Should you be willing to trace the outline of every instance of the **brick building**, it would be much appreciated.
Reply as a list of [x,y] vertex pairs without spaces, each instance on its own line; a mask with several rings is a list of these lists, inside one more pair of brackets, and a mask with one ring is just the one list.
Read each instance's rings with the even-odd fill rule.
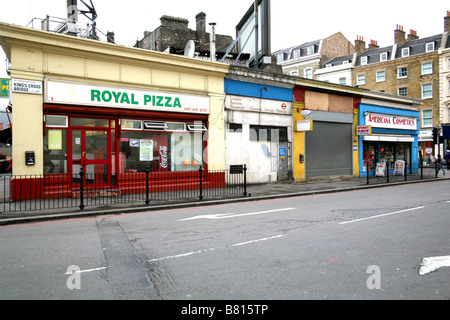
[[[200,12],[196,17],[196,30],[189,29],[189,19],[175,17],[164,15],[160,18],[161,25],[153,31],[145,31],[142,39],[136,42],[135,47],[162,52],[165,51],[170,53],[183,55],[187,44],[189,40],[194,40],[196,52],[201,56],[205,56],[209,57],[210,49],[210,33],[206,31],[206,13]],[[216,52],[225,52],[228,47],[233,41],[231,36],[216,34]]]
[[277,64],[283,68],[283,73],[286,74],[312,79],[316,70],[320,69],[324,62],[336,57],[351,54],[353,54],[355,50],[353,44],[346,39],[340,31],[331,36],[292,47],[276,51],[272,54],[277,57]]
[[[419,107],[420,115],[420,126],[419,145],[424,154],[427,148],[434,149],[432,129],[442,123],[442,106],[440,109],[440,94],[442,90],[440,86],[440,71],[439,67],[440,51],[448,46],[449,25],[447,16],[444,20],[444,32],[436,35],[420,38],[415,30],[411,30],[407,36],[403,26],[398,25],[394,31],[394,45],[379,48],[376,41],[371,40],[367,48],[363,38],[358,36],[355,42],[355,55],[350,55],[338,57],[326,61],[316,73],[316,78],[320,80],[343,84],[348,84],[366,89],[422,99],[424,103]],[[351,73],[351,84],[341,81]]]

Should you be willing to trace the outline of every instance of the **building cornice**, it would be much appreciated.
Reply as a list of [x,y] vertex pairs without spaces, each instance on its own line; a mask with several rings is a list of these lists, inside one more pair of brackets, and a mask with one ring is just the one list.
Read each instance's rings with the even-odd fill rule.
[[14,45],[39,49],[45,52],[62,52],[68,54],[79,55],[81,52],[85,56],[109,61],[134,64],[143,64],[152,67],[161,68],[162,64],[166,68],[184,68],[194,70],[199,73],[218,73],[224,76],[228,71],[229,65],[222,63],[202,60],[132,47],[94,40],[76,37],[12,25],[0,22],[0,42],[9,60],[11,60],[11,47]]

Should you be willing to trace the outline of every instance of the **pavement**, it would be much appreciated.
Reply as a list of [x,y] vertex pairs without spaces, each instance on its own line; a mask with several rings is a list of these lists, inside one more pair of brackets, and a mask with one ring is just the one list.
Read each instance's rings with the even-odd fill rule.
[[417,183],[426,183],[440,181],[444,181],[450,179],[450,172],[443,176],[441,172],[438,177],[428,176],[421,179],[420,175],[408,175],[407,180],[402,176],[390,176],[388,183],[386,177],[371,177],[368,185],[367,178],[347,178],[337,177],[333,179],[318,179],[305,182],[279,182],[267,184],[261,184],[249,185],[247,188],[247,195],[237,195],[211,199],[206,198],[202,200],[184,201],[166,201],[152,202],[147,206],[127,204],[91,207],[82,210],[78,208],[65,208],[49,210],[25,211],[11,213],[7,212],[0,213],[0,226],[19,224],[37,223],[47,221],[67,219],[78,219],[98,216],[123,214],[140,212],[169,210],[190,207],[206,206],[281,198],[288,197],[293,197],[359,190]]

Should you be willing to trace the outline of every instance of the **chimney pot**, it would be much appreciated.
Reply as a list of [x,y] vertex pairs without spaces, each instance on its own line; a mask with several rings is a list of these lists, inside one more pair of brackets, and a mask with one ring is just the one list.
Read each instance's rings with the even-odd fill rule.
[[403,30],[403,26],[397,24],[396,27],[396,29],[394,31],[394,43],[398,45],[401,45],[406,42],[405,33]]

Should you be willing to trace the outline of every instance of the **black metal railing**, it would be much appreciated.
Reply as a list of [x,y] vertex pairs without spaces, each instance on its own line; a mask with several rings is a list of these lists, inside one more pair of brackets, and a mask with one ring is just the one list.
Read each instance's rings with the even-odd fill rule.
[[438,170],[438,162],[424,162],[421,158],[419,161],[418,168],[413,169],[410,163],[405,161],[400,167],[389,162],[375,163],[365,163],[366,173],[366,184],[386,183],[404,181],[408,181],[430,179],[437,178],[439,173]]
[[228,170],[206,170],[200,166],[198,170],[175,172],[151,172],[149,167],[131,172],[123,173],[109,174],[102,172],[80,172],[72,175],[66,174],[34,175],[19,176],[15,175],[5,175],[0,177],[0,213],[75,208],[82,209],[96,207],[128,205],[146,205],[177,201],[191,201],[224,197],[230,197],[247,196],[246,165],[233,166]]

